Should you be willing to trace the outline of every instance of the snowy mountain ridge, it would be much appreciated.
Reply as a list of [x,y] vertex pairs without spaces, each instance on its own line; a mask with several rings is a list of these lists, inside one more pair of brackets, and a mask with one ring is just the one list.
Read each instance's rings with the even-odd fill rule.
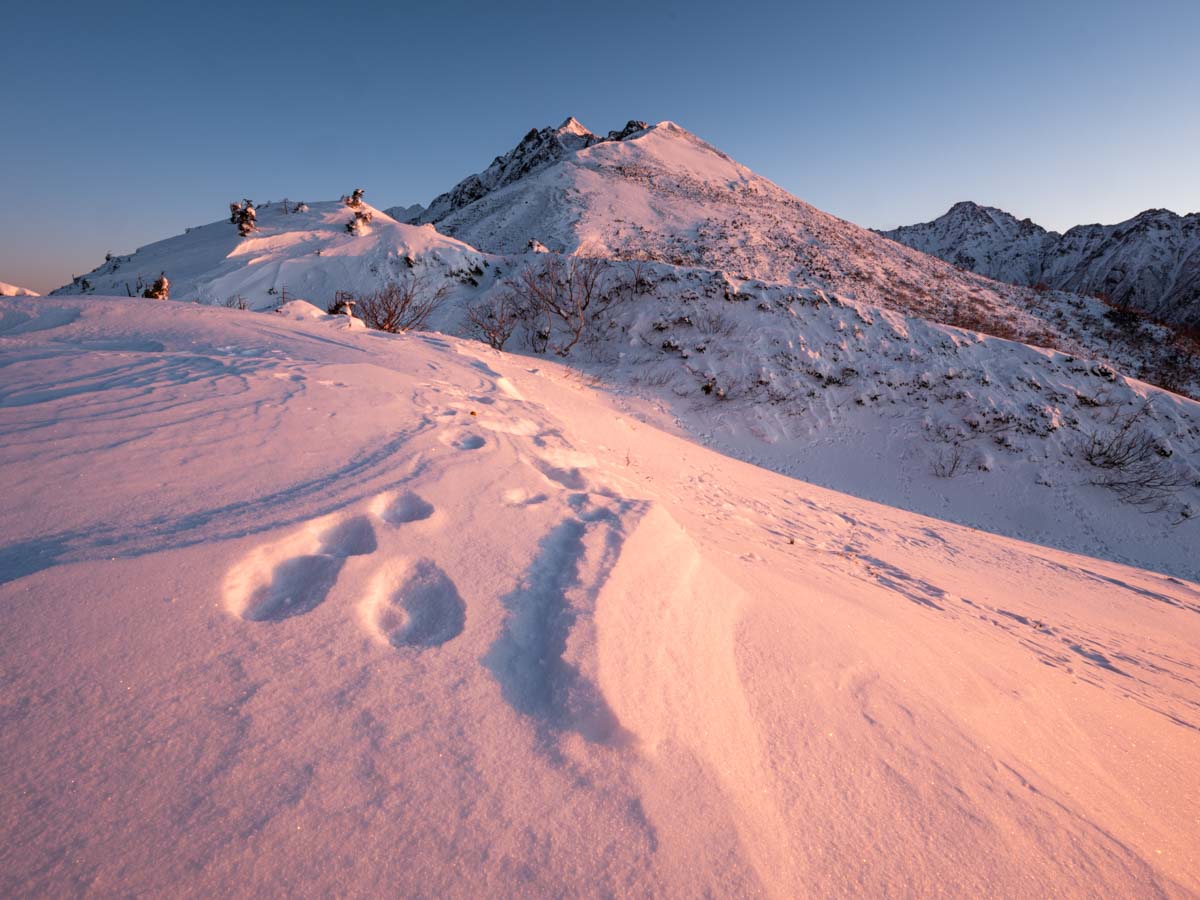
[[[1013,316],[1026,305],[1026,292],[961,270],[812,207],[673,122],[663,122],[601,140],[567,122],[562,129],[532,130],[523,142],[478,176],[471,176],[423,214],[422,221],[436,221],[438,229],[490,254],[522,254],[533,242],[555,252],[623,259],[640,259],[725,272],[733,280],[759,280],[810,286],[875,305],[947,321],[966,296],[981,315]],[[532,154],[537,165],[522,164]]]
[[963,200],[934,221],[877,232],[900,243],[993,279],[1024,285],[1044,283],[1056,289],[1090,295],[1103,294],[1116,304],[1142,311],[1161,321],[1194,326],[1200,324],[1200,213],[1180,215],[1165,209],[1150,209],[1116,225],[1079,225],[1061,234],[1041,228],[1028,219],[1020,220],[1004,211]]

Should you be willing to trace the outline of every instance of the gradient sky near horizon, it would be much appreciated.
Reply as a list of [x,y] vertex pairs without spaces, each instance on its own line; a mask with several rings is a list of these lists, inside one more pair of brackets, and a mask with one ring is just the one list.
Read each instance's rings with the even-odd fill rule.
[[98,265],[107,250],[118,254],[224,216],[232,198],[328,200],[361,185],[378,207],[427,201],[513,146],[526,131],[575,116],[595,132],[607,132],[631,119],[674,120],[797,196],[860,225],[885,228],[934,218],[958,200],[973,199],[1059,230],[1081,222],[1117,222],[1150,207],[1200,211],[1200,3],[1195,0],[981,2],[848,0],[840,3],[714,2],[490,3],[447,0],[426,3],[178,2],[53,3],[16,0],[6,5],[3,75],[0,79],[0,280],[45,292]]

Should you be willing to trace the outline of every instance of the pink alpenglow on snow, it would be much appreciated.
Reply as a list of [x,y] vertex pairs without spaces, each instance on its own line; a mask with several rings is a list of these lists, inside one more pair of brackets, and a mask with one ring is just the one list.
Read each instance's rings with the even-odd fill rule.
[[[0,300],[0,618],[0,894],[347,895],[1189,896],[1199,892],[1200,590],[1185,552],[1132,546],[1133,566],[1071,551],[1077,539],[1031,543],[847,495],[722,455],[685,437],[660,405],[592,386],[557,361],[498,353],[479,342],[432,334],[383,335],[296,301],[278,315],[150,300],[92,297]],[[1027,378],[1037,361],[972,338],[973,354],[993,348]],[[745,436],[712,417],[689,423],[725,443]],[[345,236],[347,254],[371,238]],[[1096,547],[1116,540],[1098,526]]]

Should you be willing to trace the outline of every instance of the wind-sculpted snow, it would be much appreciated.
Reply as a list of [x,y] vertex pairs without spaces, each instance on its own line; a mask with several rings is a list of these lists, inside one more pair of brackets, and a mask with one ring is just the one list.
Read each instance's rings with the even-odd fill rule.
[[[1200,891],[1195,760],[1200,753],[1200,587],[1194,577],[1194,546],[1163,528],[1154,547],[1134,541],[1121,550],[1142,568],[1111,561],[1114,536],[1161,526],[1110,501],[1107,521],[1045,522],[1046,539],[1031,544],[849,496],[726,457],[658,426],[662,410],[549,360],[504,354],[452,336],[374,334],[295,304],[279,315],[132,299],[0,300],[0,323],[40,323],[0,332],[0,479],[0,895],[420,895],[1186,896]],[[1083,362],[841,301],[771,314],[744,307],[760,338],[736,358],[671,324],[680,351],[628,367],[675,390],[694,427],[762,421],[737,390],[720,399],[700,379],[742,370],[793,328],[790,351],[822,374],[822,383],[780,366],[766,374],[811,379],[802,417],[831,432],[846,465],[859,466],[863,446],[881,445],[869,477],[894,477],[908,462],[891,459],[912,437],[866,427],[868,410],[899,426],[1005,400],[997,385],[1036,378],[1011,396],[1014,407],[1073,388],[1153,395],[1145,385],[1071,368]],[[676,301],[670,294],[615,327],[632,355]],[[912,491],[985,490],[982,474],[907,482]],[[1184,400],[1154,395],[1156,428],[1192,415]],[[1053,505],[1015,472],[1000,489],[1044,506]],[[1039,461],[1056,441],[1019,432]],[[1194,452],[1173,436],[1176,457]]]

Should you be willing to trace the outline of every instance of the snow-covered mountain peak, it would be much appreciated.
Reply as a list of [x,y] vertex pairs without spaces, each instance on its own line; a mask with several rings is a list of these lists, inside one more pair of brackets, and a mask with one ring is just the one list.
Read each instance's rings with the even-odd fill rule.
[[581,136],[594,137],[593,133],[574,117],[570,116],[557,128],[558,134],[569,133]]
[[[943,319],[964,294],[979,294],[972,304],[991,309],[1011,309],[1014,299],[1001,296],[1008,290],[963,273],[810,206],[674,122],[663,121],[650,127],[636,120],[606,139],[574,135],[555,128],[529,132],[517,147],[436,199],[418,221],[435,223],[438,229],[491,254],[520,254],[535,242],[555,252],[642,259],[724,272],[736,283],[754,279],[836,292],[862,301]],[[564,135],[587,146],[567,146]]]
[[438,223],[455,212],[499,189],[516,182],[531,174],[597,143],[620,141],[645,129],[646,123],[631,120],[622,130],[609,132],[606,137],[598,136],[573,117],[568,117],[560,126],[529,130],[512,150],[495,158],[487,168],[462,180],[450,190],[434,198],[427,209],[414,220],[423,223]]

